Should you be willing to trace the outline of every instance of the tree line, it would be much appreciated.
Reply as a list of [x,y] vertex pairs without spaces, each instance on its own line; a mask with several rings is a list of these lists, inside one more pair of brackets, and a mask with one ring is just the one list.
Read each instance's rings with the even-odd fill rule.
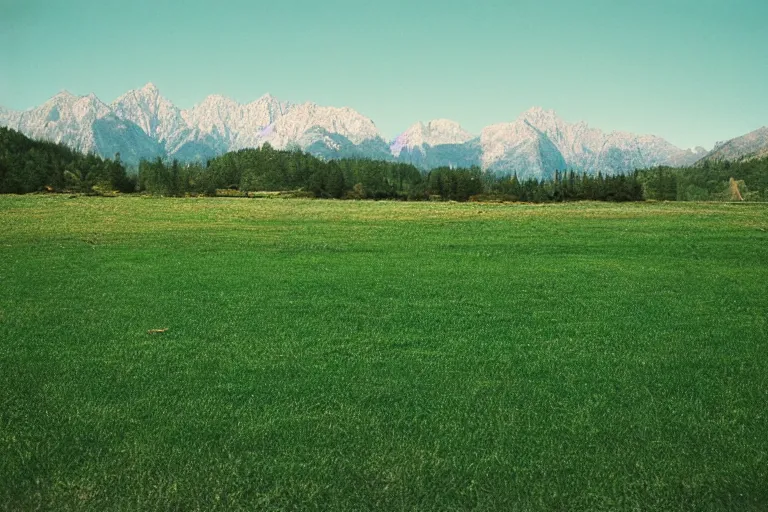
[[549,180],[519,179],[515,173],[501,175],[483,172],[479,167],[465,168],[443,167],[423,172],[411,164],[362,159],[324,160],[299,150],[277,150],[266,144],[259,148],[226,153],[205,163],[183,164],[177,161],[142,161],[136,170],[129,172],[119,158],[106,159],[90,154],[84,155],[61,144],[32,140],[12,129],[0,128],[0,193],[27,193],[47,190],[97,194],[134,192],[165,196],[244,194],[259,191],[290,191],[297,195],[320,198],[361,199],[552,202],[586,200],[608,201],[673,200],[768,200],[768,158],[737,162],[708,162],[699,167],[689,168],[660,167],[624,175],[591,175],[570,171],[556,172]]
[[323,160],[298,150],[276,150],[267,144],[259,148],[231,152],[211,160],[204,166],[164,162],[160,159],[139,164],[138,190],[159,195],[182,195],[196,193],[211,195],[224,188],[244,193],[256,191],[300,191],[312,197],[346,199],[445,200],[463,201],[472,200],[493,200],[539,202],[571,201],[576,200],[636,201],[643,200],[643,190],[636,174],[611,176],[578,174],[574,172],[556,172],[552,180],[518,179],[516,175],[499,175],[483,172],[479,167],[465,168],[441,167],[425,172],[410,164],[363,159]]

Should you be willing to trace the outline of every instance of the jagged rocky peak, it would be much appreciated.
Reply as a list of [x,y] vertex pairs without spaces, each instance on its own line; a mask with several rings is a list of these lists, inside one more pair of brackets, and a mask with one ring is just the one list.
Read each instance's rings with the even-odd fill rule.
[[559,131],[567,131],[572,138],[580,134],[584,134],[591,133],[592,135],[603,134],[602,130],[593,129],[584,121],[580,121],[573,123],[563,120],[554,109],[547,109],[540,107],[533,107],[522,113],[518,118],[516,122],[526,123],[541,131],[545,132],[552,136]]
[[99,118],[110,113],[110,108],[94,94],[91,93],[86,96],[80,97],[73,103],[72,107],[75,114],[81,117],[86,117],[95,114],[95,117]]
[[148,82],[148,83],[144,85],[141,89],[141,91],[149,94],[153,94],[155,95],[159,94],[159,90],[157,86],[152,82]]
[[250,104],[264,104],[276,107],[280,109],[283,113],[287,113],[287,112],[294,104],[288,101],[283,101],[269,93],[267,93],[259,98]]
[[80,97],[77,96],[66,90],[63,90],[58,93],[52,97],[46,102],[38,108],[49,108],[53,106],[60,107],[68,107],[75,103]]
[[171,102],[162,96],[159,90],[151,81],[139,89],[131,90],[121,96],[112,103],[113,108],[125,108],[129,106],[138,106],[149,109],[157,110],[160,105],[172,106]]
[[155,85],[151,83],[149,83],[144,86],[138,89],[130,90],[121,96],[112,103],[117,104],[129,98],[138,98],[147,99],[153,97],[159,96],[159,91]]
[[278,119],[289,112],[291,104],[287,102],[282,102],[270,94],[266,94],[252,102],[243,106],[243,116],[248,119],[250,123],[259,128],[262,128],[272,124]]
[[287,147],[290,143],[299,141],[305,133],[313,129],[319,129],[345,137],[354,144],[361,144],[366,141],[380,139],[381,136],[373,121],[353,109],[346,107],[341,108],[321,106],[310,102],[298,105],[293,105],[286,114],[278,118],[263,135],[265,141],[269,142],[273,147],[280,148]]
[[433,147],[441,145],[456,144],[465,144],[476,137],[464,129],[458,122],[446,119],[436,119],[426,123],[420,122],[413,125],[407,130],[394,139],[390,147],[393,155],[397,157],[405,149],[411,150],[415,148],[423,148],[427,146]]
[[151,82],[136,90],[132,90],[115,100],[111,106],[116,116],[121,119],[133,122],[151,137],[164,142],[174,137],[177,132],[186,128],[186,123],[181,119],[180,110],[171,102],[162,96],[158,88]]
[[232,117],[240,117],[240,105],[230,98],[217,94],[213,94],[208,96],[200,103],[188,110],[183,111],[182,115],[188,124],[195,126],[205,133],[211,132],[214,128],[224,131],[226,125]]
[[549,119],[558,118],[556,111],[552,109],[545,109],[539,106],[534,106],[523,112],[520,116],[521,119]]
[[424,138],[424,142],[431,145],[463,143],[473,139],[474,135],[465,130],[458,122],[446,119],[437,119],[429,122],[425,125],[419,122],[420,134]]
[[282,104],[276,99],[270,95],[266,95],[250,103],[243,105],[228,97],[216,93],[205,98],[202,102],[191,109],[183,112],[184,117],[190,125],[199,130],[201,134],[217,134],[217,136],[227,138],[227,143],[233,145],[238,148],[258,145],[257,135],[264,128],[272,123],[284,114],[287,109],[287,104]]
[[541,107],[533,107],[523,113],[518,117],[518,121],[524,121],[542,130],[553,129],[565,123],[564,122],[554,109],[545,109]]
[[195,113],[203,113],[208,114],[215,112],[221,115],[225,116],[229,115],[232,111],[236,110],[241,106],[234,100],[225,96],[217,94],[213,94],[208,96],[200,103],[194,106],[191,111]]
[[253,102],[251,103],[268,103],[279,102],[279,100],[272,95],[272,94],[268,92]]
[[62,90],[56,94],[50,99],[53,100],[66,100],[75,99],[79,97],[75,95],[74,94],[67,90]]
[[[38,108],[28,111],[23,116],[33,125],[43,123],[50,128],[50,123],[56,123],[60,121],[75,122],[89,122],[110,114],[110,108],[92,93],[85,96],[78,96],[63,90]],[[42,126],[34,126],[39,135]],[[68,129],[73,128],[68,124]],[[62,140],[67,139],[63,136]]]

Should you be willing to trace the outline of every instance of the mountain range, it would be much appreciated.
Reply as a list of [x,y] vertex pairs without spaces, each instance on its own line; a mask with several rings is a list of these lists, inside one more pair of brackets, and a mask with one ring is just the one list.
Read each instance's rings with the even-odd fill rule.
[[[179,109],[151,83],[140,89],[130,91],[108,105],[92,94],[79,97],[63,91],[40,106],[23,112],[0,109],[0,125],[15,129],[31,137],[63,143],[78,150],[112,158],[118,152],[124,162],[135,166],[141,159],[174,158],[183,161],[203,161],[226,152],[268,144],[277,149],[297,148],[326,159],[357,157],[402,161],[426,170],[440,166],[461,167],[478,166],[495,173],[516,173],[521,177],[548,178],[558,169],[611,175],[659,165],[690,166],[708,155],[705,149],[683,150],[656,136],[616,132],[606,133],[583,122],[569,123],[559,118],[555,112],[536,107],[521,114],[515,121],[488,126],[478,135],[466,131],[457,122],[443,119],[413,125],[391,141],[386,141],[373,121],[352,109],[322,106],[312,103],[294,104],[279,100],[268,94],[251,103],[241,104],[220,95],[211,95],[189,110]],[[714,150],[723,153],[728,143]]]

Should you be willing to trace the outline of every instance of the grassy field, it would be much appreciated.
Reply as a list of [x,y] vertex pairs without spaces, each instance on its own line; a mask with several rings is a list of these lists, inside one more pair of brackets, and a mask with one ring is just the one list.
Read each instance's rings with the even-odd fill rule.
[[696,204],[629,204],[507,205],[223,199],[77,198],[37,196],[0,198],[0,508],[10,510],[222,509],[371,510],[768,510],[768,208],[764,205]]

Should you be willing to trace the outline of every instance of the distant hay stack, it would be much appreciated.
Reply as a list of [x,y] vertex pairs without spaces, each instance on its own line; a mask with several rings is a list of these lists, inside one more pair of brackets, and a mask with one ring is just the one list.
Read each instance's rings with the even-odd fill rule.
[[738,181],[733,178],[730,178],[729,186],[730,198],[731,201],[744,201],[743,197],[740,190],[740,186],[744,185],[743,181]]

